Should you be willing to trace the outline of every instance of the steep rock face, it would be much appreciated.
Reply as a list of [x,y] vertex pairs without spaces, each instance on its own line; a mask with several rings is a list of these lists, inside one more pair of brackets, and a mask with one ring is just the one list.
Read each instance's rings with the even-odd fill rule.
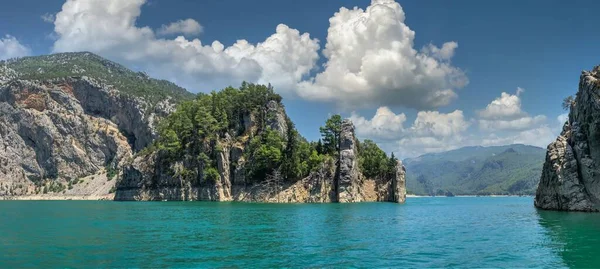
[[598,94],[599,88],[600,66],[589,72],[582,72],[577,96],[569,114],[569,118],[557,140],[549,145],[539,185],[536,193],[535,206],[542,209],[573,211],[598,211],[600,207],[600,169],[599,165],[600,159],[600,98]]
[[[72,188],[70,184],[79,179],[103,171],[105,167],[116,169],[128,158],[132,155],[132,150],[142,149],[156,137],[154,129],[156,116],[168,113],[171,106],[162,102],[150,111],[144,100],[123,96],[118,91],[87,77],[48,80],[44,81],[11,80],[0,85],[0,196],[40,194],[43,185],[50,182],[61,185],[55,189],[68,193],[73,189],[94,192],[94,190],[82,188]],[[109,180],[103,184],[114,185],[114,181]],[[3,74],[12,73],[4,69]]]
[[[219,151],[216,157],[219,179],[215,182],[204,181],[191,183],[185,183],[179,172],[186,165],[182,163],[158,163],[161,159],[157,152],[147,156],[139,156],[130,164],[125,166],[122,177],[117,185],[116,200],[190,200],[260,202],[283,203],[311,203],[381,201],[403,203],[406,196],[404,165],[398,161],[394,175],[388,178],[365,179],[359,169],[357,143],[354,133],[354,127],[350,121],[345,121],[342,127],[340,156],[338,161],[331,160],[323,163],[321,167],[307,177],[294,182],[285,182],[267,181],[259,183],[247,182],[245,178],[246,162],[243,155],[248,143],[240,143],[228,135],[219,142]],[[246,122],[254,117],[249,115],[243,117],[244,124],[250,128],[257,126],[257,122]],[[286,121],[281,121],[277,128],[269,124],[269,127],[275,130],[288,130]],[[279,115],[273,118],[286,119],[285,112],[279,109]],[[176,172],[166,172],[171,169]]]
[[353,202],[362,202],[364,199],[360,192],[360,187],[362,184],[362,178],[358,168],[358,154],[356,146],[356,139],[354,133],[354,127],[351,121],[347,120],[343,120],[341,127],[340,140],[339,167],[339,174],[337,184],[337,200],[342,203]]
[[267,113],[267,124],[271,129],[275,130],[287,141],[287,133],[288,129],[285,112],[282,106],[275,101],[272,100],[267,103],[266,115]]
[[404,203],[406,199],[406,171],[401,161],[398,161],[396,165],[396,172],[393,178],[392,179],[392,189],[393,197],[391,201],[399,203]]

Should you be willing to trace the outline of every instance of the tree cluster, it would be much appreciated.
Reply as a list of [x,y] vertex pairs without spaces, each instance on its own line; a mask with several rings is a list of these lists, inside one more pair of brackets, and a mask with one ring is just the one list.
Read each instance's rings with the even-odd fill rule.
[[[285,181],[294,181],[307,176],[322,167],[324,162],[337,159],[340,147],[340,136],[342,119],[340,115],[334,115],[327,120],[324,126],[320,128],[321,137],[318,142],[309,142],[299,134],[291,120],[286,118],[287,132],[284,136],[277,130],[272,130],[268,123],[267,103],[274,101],[281,105],[281,97],[273,91],[271,85],[267,86],[243,83],[240,88],[229,87],[219,92],[214,91],[209,94],[200,94],[193,100],[182,102],[173,113],[161,121],[159,128],[159,138],[149,151],[158,150],[161,154],[161,159],[167,166],[175,161],[184,163],[183,167],[172,173],[196,184],[208,181],[216,181],[219,177],[217,166],[217,156],[222,150],[223,142],[226,137],[232,137],[234,143],[246,145],[243,156],[246,161],[246,181],[254,183],[261,182],[275,173]],[[367,177],[384,176],[390,174],[395,166],[395,158],[388,159],[386,155],[374,142],[368,140],[363,143],[359,154],[360,165]],[[252,118],[253,125],[248,131],[245,122]]]

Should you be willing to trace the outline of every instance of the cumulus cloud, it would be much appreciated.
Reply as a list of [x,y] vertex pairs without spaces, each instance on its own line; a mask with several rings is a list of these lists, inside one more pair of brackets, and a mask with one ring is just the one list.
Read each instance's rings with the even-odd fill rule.
[[384,105],[398,105],[419,109],[428,109],[447,105],[457,97],[455,89],[463,87],[469,82],[463,71],[451,64],[450,60],[458,46],[457,42],[447,42],[440,48],[430,44],[419,52],[414,47],[415,32],[405,24],[405,14],[401,6],[393,0],[372,0],[371,5],[364,10],[356,7],[352,9],[341,8],[330,20],[326,44],[322,54],[327,58],[323,71],[310,80],[300,83],[298,90],[299,95],[310,100],[334,101],[342,105],[354,107],[364,107]]
[[463,133],[467,130],[471,123],[465,119],[463,112],[459,110],[449,113],[441,113],[437,111],[424,111],[418,112],[416,118],[410,127],[405,128],[406,114],[396,114],[387,107],[380,107],[371,119],[367,119],[353,112],[350,118],[355,125],[357,134],[360,138],[367,139],[371,139],[379,143],[386,151],[390,151],[398,153],[400,157],[412,156],[429,152],[434,152],[452,149],[458,147],[463,139]]
[[564,114],[557,116],[556,121],[548,122],[547,117],[543,115],[531,116],[522,109],[521,102],[522,88],[518,88],[515,94],[502,93],[500,97],[493,100],[484,109],[475,111],[473,118],[467,119],[462,111],[458,110],[448,113],[442,113],[438,111],[420,111],[410,126],[406,127],[407,118],[404,113],[396,114],[387,107],[380,107],[370,120],[353,112],[350,118],[355,124],[357,136],[362,139],[371,139],[375,141],[387,152],[393,152],[402,158],[418,156],[427,153],[444,151],[467,146],[479,145],[488,146],[512,144],[518,143],[541,147],[545,147],[556,138],[568,116]]
[[[61,11],[54,16],[54,30],[56,38],[53,48],[53,52],[80,51],[90,51],[137,69],[141,69],[153,76],[170,80],[194,90],[207,91],[237,84],[244,80],[259,83],[270,83],[282,94],[302,97],[306,99],[333,102],[341,106],[373,108],[389,105],[398,105],[419,109],[430,109],[446,105],[457,97],[455,90],[468,85],[468,79],[462,70],[452,65],[451,61],[459,44],[454,41],[443,43],[439,47],[430,43],[422,48],[414,48],[415,32],[405,24],[405,14],[400,5],[393,0],[373,0],[367,8],[341,9],[330,18],[326,45],[322,52],[326,59],[322,70],[313,77],[307,77],[316,67],[320,49],[319,41],[284,24],[277,25],[274,33],[263,41],[253,44],[241,39],[229,47],[216,40],[206,43],[197,38],[188,38],[202,32],[202,25],[198,21],[191,19],[180,20],[163,26],[156,30],[136,23],[147,0],[66,0]],[[51,20],[53,16],[44,16],[44,20]],[[178,34],[182,36],[167,38]]]
[[485,109],[478,111],[479,118],[479,125],[482,130],[490,131],[505,130],[517,130],[517,131],[536,128],[546,123],[546,118],[544,115],[530,116],[526,112],[522,110],[521,103],[521,95],[525,90],[519,87],[514,95],[502,91],[501,96],[492,101]]
[[358,135],[378,139],[394,139],[404,131],[403,125],[406,120],[405,114],[396,114],[387,107],[379,107],[372,119],[366,119],[354,112],[352,114],[350,118],[355,125]]
[[298,82],[315,67],[318,56],[319,45],[317,39],[311,39],[309,33],[302,33],[283,24],[277,25],[275,33],[262,42],[252,44],[243,39],[228,47],[216,40],[207,45],[197,38],[190,40],[182,36],[173,39],[159,38],[152,28],[146,27],[138,27],[136,23],[145,0],[122,1],[118,0],[67,0],[55,20],[55,32],[58,38],[53,47],[53,52],[80,51],[90,51],[123,63],[146,71],[153,76],[168,79],[194,90],[208,91],[231,85],[236,85],[244,81],[263,83],[271,82],[280,91],[292,91]]
[[164,25],[156,32],[160,35],[167,35],[182,34],[191,36],[200,34],[203,30],[203,28],[196,20],[190,19],[182,20],[172,23],[168,25]]
[[441,113],[437,111],[424,111],[418,112],[417,117],[411,129],[413,133],[419,136],[446,137],[459,135],[469,127],[470,123],[465,120],[462,110],[455,110],[454,112],[448,113]]
[[0,38],[0,60],[8,59],[13,58],[27,56],[31,54],[31,52],[29,48],[22,44],[14,37],[6,34],[3,38]]
[[516,94],[512,95],[505,92],[502,92],[500,97],[494,100],[483,110],[479,111],[479,116],[483,119],[513,119],[520,118],[526,114],[521,110],[521,100],[519,96],[523,92],[523,88],[518,88]]

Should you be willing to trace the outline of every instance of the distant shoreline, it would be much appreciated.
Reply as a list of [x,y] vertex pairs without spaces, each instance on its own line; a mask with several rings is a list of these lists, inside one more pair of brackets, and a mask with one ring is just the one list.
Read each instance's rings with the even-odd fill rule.
[[409,198],[418,198],[445,197],[534,197],[534,195],[465,195],[445,196],[437,196],[417,195],[408,195],[407,193],[406,197]]

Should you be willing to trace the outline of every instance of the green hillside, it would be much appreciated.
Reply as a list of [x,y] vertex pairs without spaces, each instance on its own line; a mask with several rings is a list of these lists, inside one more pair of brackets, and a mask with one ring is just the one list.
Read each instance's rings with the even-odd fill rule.
[[170,97],[176,101],[193,98],[195,95],[169,81],[153,79],[142,72],[134,72],[117,63],[108,60],[89,52],[76,52],[74,53],[61,53],[49,55],[26,57],[4,61],[0,61],[0,66],[5,65],[17,72],[17,79],[34,80],[44,80],[68,77],[78,77],[85,76],[97,79],[109,85],[113,86],[121,92],[127,94],[138,97],[142,97],[151,102],[153,102]]
[[546,149],[523,145],[506,145],[508,146],[484,147],[467,147],[442,153],[428,154],[415,158],[403,160],[407,170],[407,189],[409,193],[420,195],[533,195],[540,177]]

